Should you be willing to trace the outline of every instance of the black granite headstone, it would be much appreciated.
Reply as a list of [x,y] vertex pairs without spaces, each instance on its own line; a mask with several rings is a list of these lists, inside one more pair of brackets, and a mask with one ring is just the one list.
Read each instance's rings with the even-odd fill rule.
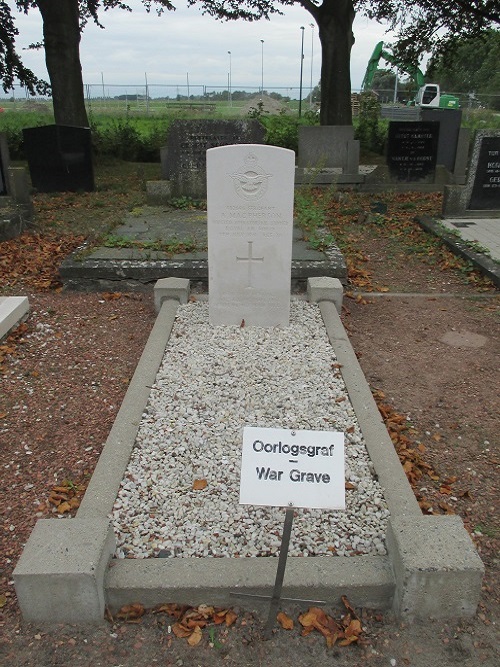
[[91,133],[90,128],[61,125],[50,125],[24,129],[23,133],[25,154],[27,158],[33,187],[42,192],[73,191],[93,191],[95,187],[91,147]]
[[436,163],[439,132],[439,122],[433,121],[400,122],[394,121],[389,123],[389,128],[387,158],[387,163],[392,178],[398,181],[403,181],[407,182],[418,181],[432,182],[434,178]]
[[265,128],[256,120],[176,120],[170,125],[168,135],[167,144],[162,150],[162,176],[168,180],[177,178],[182,180],[185,175],[193,171],[206,173],[206,149],[235,144],[264,144]]
[[8,147],[6,136],[3,132],[0,136],[0,196],[6,196],[8,193],[7,187],[8,183],[7,181],[8,177],[7,171],[10,163]]
[[483,210],[488,209],[500,209],[500,136],[487,137],[487,136],[482,138],[476,168],[469,207],[469,209]]
[[2,160],[0,158],[0,196],[6,196],[7,194],[7,176],[4,172]]

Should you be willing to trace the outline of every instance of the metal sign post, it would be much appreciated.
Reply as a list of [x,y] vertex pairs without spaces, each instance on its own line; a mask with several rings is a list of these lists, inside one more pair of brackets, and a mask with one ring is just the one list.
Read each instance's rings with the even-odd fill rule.
[[286,511],[278,564],[275,583],[270,603],[269,614],[264,633],[264,639],[269,639],[276,621],[276,617],[281,595],[282,587],[286,565],[293,521],[294,516],[294,512],[293,508],[287,508]]
[[344,434],[340,432],[302,431],[280,429],[245,427],[243,435],[242,465],[240,487],[240,503],[261,506],[285,507],[286,511],[276,577],[272,596],[258,595],[232,592],[231,595],[266,600],[270,600],[269,614],[264,631],[264,639],[270,639],[275,623],[280,601],[286,601],[325,604],[325,601],[285,598],[281,597],[295,508],[299,507],[338,510],[345,509],[344,442]]
[[294,509],[291,507],[286,509],[285,519],[282,536],[276,577],[272,596],[248,594],[244,593],[230,592],[231,596],[246,597],[263,600],[270,600],[270,604],[269,613],[263,636],[266,640],[271,638],[276,619],[278,609],[280,601],[296,602],[318,604],[326,604],[325,600],[316,600],[293,598],[282,598],[281,594],[288,553],[294,514]]

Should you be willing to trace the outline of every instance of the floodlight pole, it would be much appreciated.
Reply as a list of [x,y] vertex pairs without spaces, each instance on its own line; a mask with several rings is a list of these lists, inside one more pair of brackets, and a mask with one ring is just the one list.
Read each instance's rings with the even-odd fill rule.
[[311,31],[311,60],[310,83],[310,108],[314,107],[313,106],[313,71],[314,49],[314,23],[310,23]]
[[264,82],[264,41],[265,40],[261,39],[261,89],[261,101],[263,96]]
[[302,94],[303,72],[304,50],[304,30],[306,29],[302,25],[300,29],[302,31],[301,44],[301,51],[300,78],[299,101],[299,113],[298,111],[299,118],[301,117],[302,107]]

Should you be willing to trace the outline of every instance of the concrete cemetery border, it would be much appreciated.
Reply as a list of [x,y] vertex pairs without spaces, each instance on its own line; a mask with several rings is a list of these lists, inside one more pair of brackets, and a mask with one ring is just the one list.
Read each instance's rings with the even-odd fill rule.
[[0,297],[0,341],[7,336],[9,332],[21,322],[28,317],[29,303],[28,297],[20,297],[10,296],[8,297]]
[[478,252],[468,243],[449,230],[437,221],[427,216],[416,217],[416,220],[424,230],[439,237],[450,250],[458,256],[472,263],[477,270],[493,282],[496,287],[500,287],[500,264],[496,261],[482,252]]
[[[110,560],[116,544],[109,516],[133,447],[143,411],[163,356],[179,303],[187,303],[190,281],[178,278],[158,280],[155,290],[155,304],[159,314],[75,519],[45,519],[38,521],[14,572],[15,587],[24,619],[36,623],[97,623],[103,620],[106,605],[112,613],[125,604],[140,602],[148,607],[167,601],[195,605],[203,603],[225,606],[246,603],[230,593],[271,594],[276,570],[277,558],[136,559]],[[383,488],[391,515],[386,539],[388,556],[289,558],[285,575],[283,596],[287,598],[322,599],[331,607],[339,606],[341,595],[346,595],[355,606],[394,611],[400,617],[452,617],[474,615],[479,599],[484,567],[460,518],[456,516],[423,516],[405,475],[339,316],[342,300],[342,285],[335,278],[314,278],[308,280],[308,299],[319,304],[329,339],[335,352],[377,476]]]

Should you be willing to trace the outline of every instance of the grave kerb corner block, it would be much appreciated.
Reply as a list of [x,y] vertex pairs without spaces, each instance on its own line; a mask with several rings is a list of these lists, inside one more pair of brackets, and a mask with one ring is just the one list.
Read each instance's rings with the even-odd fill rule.
[[115,548],[115,539],[112,527],[108,519],[73,519],[41,519],[35,525],[13,574],[16,593],[24,620],[35,623],[78,623],[95,624],[103,621],[105,606],[105,574]]
[[394,599],[394,610],[397,616],[403,618],[433,618],[468,617],[475,615],[480,598],[484,566],[459,516],[393,516],[389,521],[386,542],[396,581],[396,591]]

